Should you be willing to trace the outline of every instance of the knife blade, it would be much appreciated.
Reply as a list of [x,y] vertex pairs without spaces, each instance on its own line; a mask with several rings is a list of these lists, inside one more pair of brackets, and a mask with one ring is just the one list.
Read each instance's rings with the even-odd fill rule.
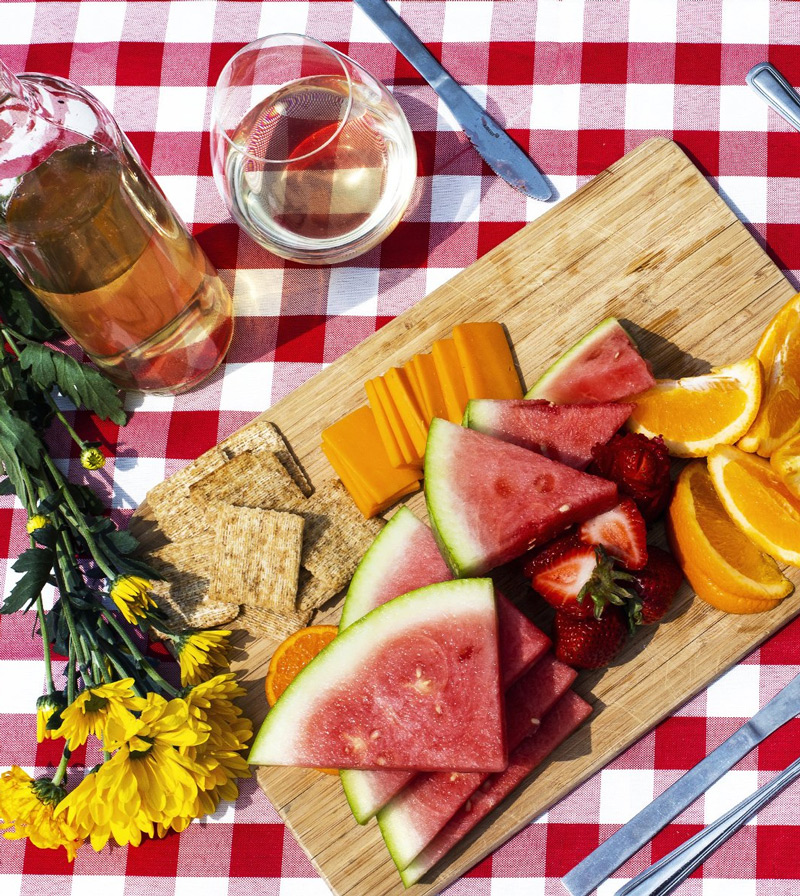
[[747,722],[703,760],[686,773],[577,865],[561,881],[571,896],[588,896],[617,869],[705,791],[754,747],[800,712],[800,676],[799,674]]
[[552,190],[533,162],[503,129],[441,65],[431,54],[420,40],[385,0],[354,0],[355,4],[373,21],[399,51],[423,77],[445,103],[477,151],[492,169],[512,186],[531,197],[543,201],[551,198]]

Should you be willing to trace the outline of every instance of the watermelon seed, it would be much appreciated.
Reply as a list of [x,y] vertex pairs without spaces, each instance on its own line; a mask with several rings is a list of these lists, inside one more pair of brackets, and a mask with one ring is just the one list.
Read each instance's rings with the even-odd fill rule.
[[375,740],[381,736],[381,732],[377,729],[376,729],[372,731],[370,735],[370,739],[374,741]]
[[565,503],[558,508],[559,513],[565,513],[572,509],[571,505],[569,503]]

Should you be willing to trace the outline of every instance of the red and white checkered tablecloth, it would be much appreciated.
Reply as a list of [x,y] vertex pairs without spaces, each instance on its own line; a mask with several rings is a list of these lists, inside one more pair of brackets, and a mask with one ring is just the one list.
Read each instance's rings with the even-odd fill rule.
[[[237,330],[225,365],[208,383],[181,398],[127,396],[130,423],[123,429],[79,414],[74,425],[84,437],[101,439],[112,458],[95,477],[118,522],[125,522],[150,487],[258,414],[549,207],[518,194],[483,166],[435,95],[357,8],[345,0],[172,0],[4,0],[0,5],[0,56],[13,71],[41,71],[66,76],[95,92],[109,107],[222,273],[235,298]],[[767,58],[800,86],[800,3],[736,0],[403,0],[400,12],[455,77],[486,103],[547,174],[562,198],[651,135],[670,136],[685,149],[793,283],[800,283],[800,137],[743,84],[747,70]],[[329,270],[284,263],[250,241],[228,217],[210,175],[208,129],[212,85],[228,57],[257,36],[282,31],[307,32],[362,62],[394,92],[413,127],[419,158],[419,200],[385,243],[353,262]],[[559,879],[615,829],[723,740],[800,670],[800,627],[797,620],[449,889],[451,896],[565,896]],[[245,781],[240,798],[179,834],[133,848],[83,849],[71,866],[63,853],[0,839],[0,894],[34,896],[322,896],[328,890],[253,781]],[[757,817],[678,890],[686,896],[795,896],[800,893],[800,787],[795,784]],[[29,617],[1,616],[0,621],[0,769],[14,763],[41,774],[58,759],[50,742],[36,746],[34,707],[44,683],[40,647]],[[797,756],[800,719],[767,740],[600,889],[603,896],[725,810]],[[10,565],[26,545],[24,511],[8,497],[0,497],[0,589],[6,594],[15,579]],[[54,447],[73,477],[86,476],[66,440]],[[75,770],[96,760],[76,751]]]

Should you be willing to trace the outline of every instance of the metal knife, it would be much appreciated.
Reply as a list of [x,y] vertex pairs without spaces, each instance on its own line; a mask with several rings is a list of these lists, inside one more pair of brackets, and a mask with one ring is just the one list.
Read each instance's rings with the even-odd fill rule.
[[475,148],[493,170],[513,187],[537,200],[549,200],[553,194],[550,186],[526,154],[488,113],[453,79],[385,0],[354,0],[400,52],[417,70],[446,104]]
[[754,66],[747,74],[745,79],[747,84],[758,94],[790,124],[800,131],[800,96],[789,83],[774,66],[767,62],[762,62]]
[[746,723],[697,765],[686,773],[569,872],[562,881],[567,891],[574,896],[588,896],[618,868],[695,800],[754,747],[800,712],[800,675],[798,675]]

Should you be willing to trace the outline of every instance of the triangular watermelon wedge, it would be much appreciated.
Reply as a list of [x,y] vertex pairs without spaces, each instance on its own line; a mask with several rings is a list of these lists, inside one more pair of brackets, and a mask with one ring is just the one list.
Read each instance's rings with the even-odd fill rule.
[[493,584],[488,578],[437,583],[389,601],[343,631],[297,675],[268,714],[253,744],[249,758],[252,764],[342,768],[440,770],[498,770],[505,767],[506,749],[498,647],[498,626]]
[[606,402],[590,404],[556,404],[543,400],[511,400],[473,399],[468,403],[462,424],[469,428],[537,452],[544,456],[579,470],[585,469],[592,459],[592,448],[606,444],[633,412],[634,405],[629,403]]
[[[340,632],[374,608],[415,588],[451,579],[453,575],[442,558],[431,530],[406,507],[400,507],[372,543],[359,564],[346,595],[339,627]],[[496,590],[503,689],[508,687],[542,655],[550,644],[549,639],[506,598]],[[413,771],[383,769],[376,771],[357,769],[341,769],[340,775],[344,791],[354,816],[360,824],[366,823],[416,775]]]
[[444,557],[455,574],[460,577],[479,575],[522,554],[534,545],[546,542],[570,526],[611,508],[618,500],[616,485],[604,479],[580,472],[513,444],[436,418],[431,422],[425,458],[425,499],[434,534]]
[[524,397],[528,399],[546,399],[559,404],[613,401],[624,399],[640,393],[656,385],[649,363],[640,355],[634,342],[616,318],[610,317],[601,322],[569,349],[549,367]]

